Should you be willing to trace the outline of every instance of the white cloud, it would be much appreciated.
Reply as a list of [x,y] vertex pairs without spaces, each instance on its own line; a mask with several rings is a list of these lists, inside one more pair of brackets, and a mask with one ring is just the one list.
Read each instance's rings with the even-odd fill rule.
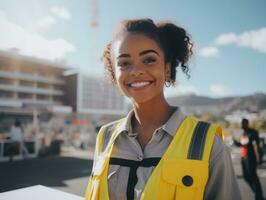
[[199,95],[199,92],[194,86],[190,85],[183,85],[179,84],[181,85],[177,85],[174,87],[165,88],[165,96],[168,97],[179,96],[193,94]]
[[223,34],[219,36],[218,37],[215,41],[215,44],[220,45],[226,45],[234,43],[237,41],[237,35],[233,33],[225,33],[227,34]]
[[36,21],[35,26],[38,29],[46,30],[50,28],[51,28],[51,26],[56,24],[57,20],[58,19],[54,17],[57,17],[66,20],[70,19],[72,17],[70,13],[65,7],[61,6],[54,6],[50,8],[50,10],[55,16],[48,15],[43,17]]
[[223,97],[232,95],[232,93],[231,89],[227,87],[222,85],[215,84],[210,86],[210,90],[215,96],[219,97]]
[[7,18],[3,11],[0,11],[0,31],[1,35],[0,40],[0,48],[5,50],[11,48],[16,48],[20,50],[19,52],[24,55],[32,56],[47,59],[53,60],[58,59],[63,59],[65,56],[67,54],[75,51],[75,46],[69,42],[61,38],[50,40],[35,32],[31,32],[27,30],[23,27],[17,24],[10,22]]
[[249,47],[264,53],[266,53],[266,28],[263,28],[258,30],[246,32],[240,35],[239,38],[238,42],[239,46]]
[[46,16],[40,19],[36,22],[38,28],[47,29],[49,29],[52,25],[56,24],[56,20],[54,18],[50,16]]
[[206,47],[201,49],[199,53],[200,56],[205,57],[217,57],[219,56],[219,52],[218,48],[211,46],[210,47]]
[[265,53],[266,53],[266,27],[256,30],[253,30],[245,32],[242,33],[238,35],[234,33],[228,33],[220,35],[215,41],[215,44],[220,45],[236,44],[237,45],[243,47],[251,48],[260,52]]
[[63,6],[54,6],[49,10],[52,10],[50,11],[58,17],[66,20],[67,20],[71,18],[72,16],[70,12]]

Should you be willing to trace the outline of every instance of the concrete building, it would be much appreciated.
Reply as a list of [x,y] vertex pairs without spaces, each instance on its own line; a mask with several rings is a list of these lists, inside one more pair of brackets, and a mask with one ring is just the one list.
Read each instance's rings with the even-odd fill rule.
[[52,112],[66,112],[71,113],[71,107],[65,106],[63,101],[64,93],[64,84],[63,73],[66,69],[64,67],[58,64],[44,60],[23,56],[15,52],[8,52],[0,51],[0,115],[7,117],[10,115],[19,115],[23,116],[28,115],[33,116],[33,110],[47,111]]
[[67,75],[67,70],[65,66],[57,63],[21,55],[15,52],[8,52],[0,51],[0,131],[7,128],[13,123],[15,118],[25,119],[24,121],[32,122],[33,118],[39,114],[48,120],[54,114],[65,114],[74,119],[87,119],[88,121],[103,118],[109,121],[116,119],[120,116],[125,114],[127,110],[127,106],[124,99],[116,88],[108,84],[105,84],[103,80],[93,77],[84,75],[80,73]]
[[127,105],[124,96],[123,98],[117,88],[111,85],[112,84],[105,83],[103,79],[84,75],[80,73],[74,73],[76,74],[66,75],[65,77],[66,97],[66,104],[71,105],[74,111],[80,114],[103,115],[124,115],[127,111]]

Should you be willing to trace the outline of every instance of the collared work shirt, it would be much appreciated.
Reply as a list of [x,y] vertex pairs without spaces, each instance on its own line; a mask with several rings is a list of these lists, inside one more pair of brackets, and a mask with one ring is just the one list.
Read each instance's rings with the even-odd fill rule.
[[[114,143],[115,153],[112,157],[140,161],[145,158],[162,157],[164,153],[170,144],[177,131],[178,128],[186,116],[177,108],[166,123],[162,126],[155,130],[151,139],[142,151],[141,147],[136,138],[138,134],[132,132],[131,119],[134,114],[133,110],[129,113],[126,118],[122,123],[119,130],[120,134],[116,139]],[[214,143],[211,152],[209,170],[209,178],[205,189],[204,198],[206,200],[237,200],[241,199],[239,190],[231,160],[230,154],[227,148],[219,138],[215,135]],[[130,168],[125,166],[115,165],[110,164],[108,172],[108,187],[110,200],[127,200],[127,186]],[[137,182],[134,189],[134,199],[140,199],[143,190],[149,178],[155,167],[138,167],[137,172]],[[108,131],[103,137],[103,151],[107,145],[111,135]]]

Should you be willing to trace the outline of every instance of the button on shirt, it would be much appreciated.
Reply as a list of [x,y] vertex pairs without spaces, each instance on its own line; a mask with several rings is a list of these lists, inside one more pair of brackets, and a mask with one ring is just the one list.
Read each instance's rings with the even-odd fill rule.
[[[131,119],[134,114],[133,110],[129,112],[126,118],[119,127],[120,134],[116,139],[114,145],[115,150],[112,155],[112,157],[140,161],[145,158],[158,157],[162,157],[164,153],[170,144],[177,131],[177,130],[181,123],[186,117],[180,109],[176,108],[175,112],[171,116],[167,122],[162,126],[155,130],[151,139],[145,147],[144,151],[142,151],[141,147],[136,138],[139,133],[132,133]],[[205,189],[204,198],[206,200],[236,200],[241,199],[238,186],[232,165],[230,154],[228,150],[216,135],[215,138],[210,157],[209,174],[209,179]],[[126,200],[127,196],[127,187],[129,172],[129,167],[110,164],[108,172],[108,182],[109,196],[110,200]],[[155,167],[143,167],[139,166],[136,173],[137,177],[137,182],[134,189],[134,199],[140,199],[143,190],[149,178]],[[107,145],[111,135],[111,133],[106,132],[103,138],[103,146],[102,150],[104,150]]]

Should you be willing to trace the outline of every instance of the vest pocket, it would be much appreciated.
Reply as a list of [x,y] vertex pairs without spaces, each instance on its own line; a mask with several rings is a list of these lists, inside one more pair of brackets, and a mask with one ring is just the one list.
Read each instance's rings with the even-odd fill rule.
[[162,171],[162,180],[169,184],[175,185],[175,199],[183,199],[190,200],[203,199],[204,189],[208,179],[208,162],[203,161],[199,160],[190,160],[186,159],[182,160],[178,159],[170,159],[163,162]]

